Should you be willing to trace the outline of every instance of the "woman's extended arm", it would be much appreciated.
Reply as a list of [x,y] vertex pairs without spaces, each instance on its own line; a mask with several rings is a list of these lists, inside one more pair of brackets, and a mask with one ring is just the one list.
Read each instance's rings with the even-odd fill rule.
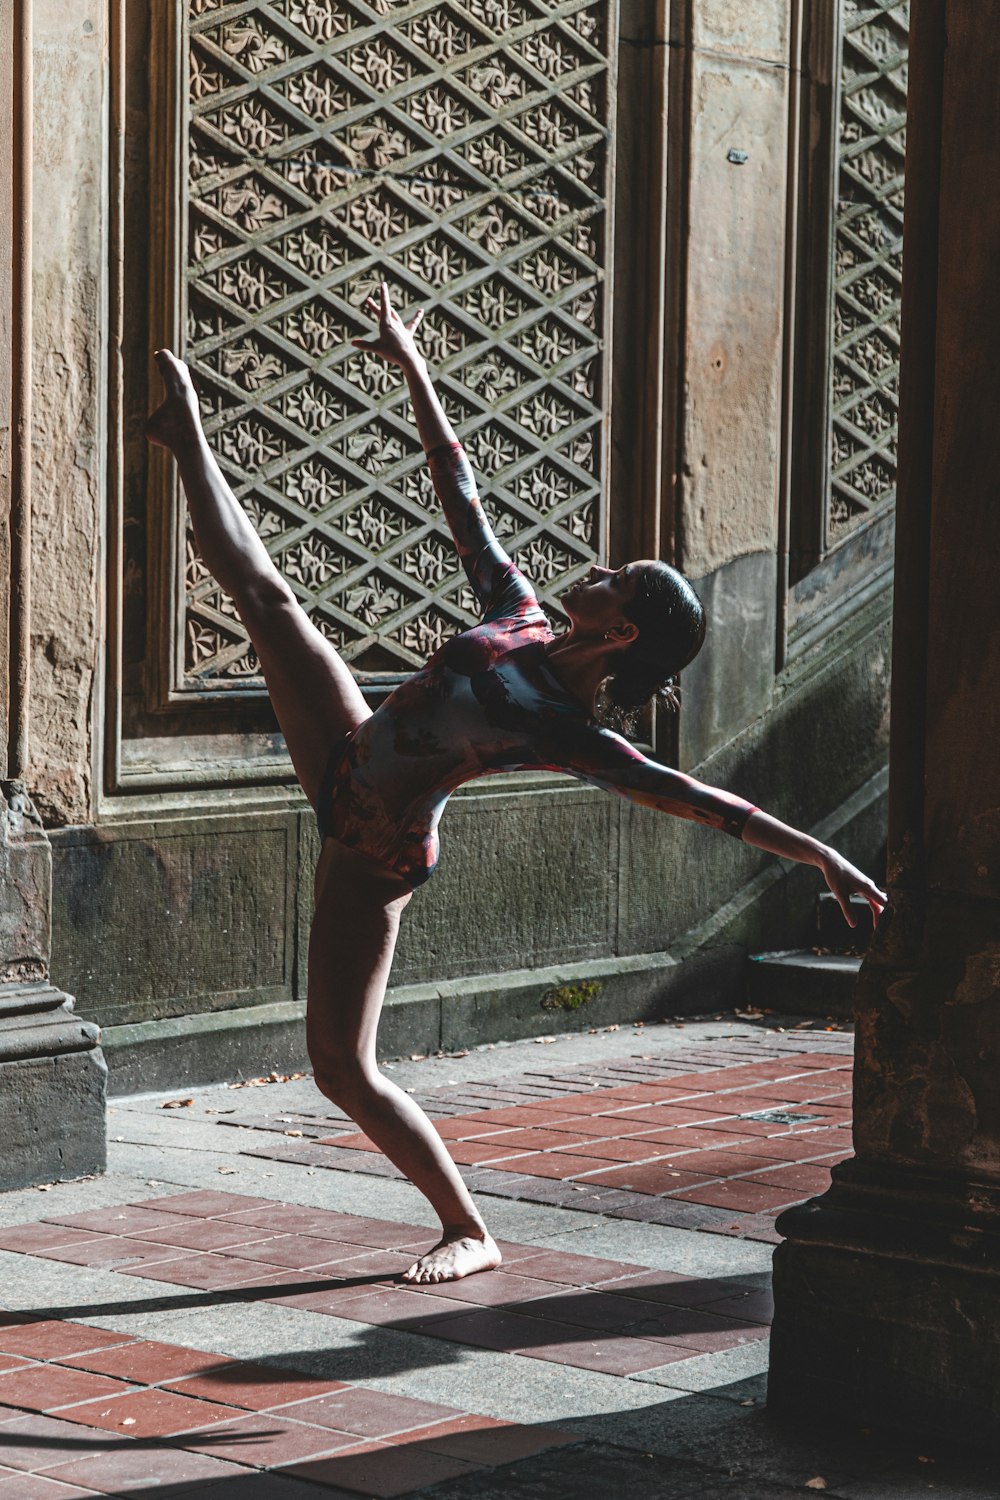
[[740,797],[705,784],[643,755],[637,748],[615,732],[593,723],[574,721],[563,726],[551,725],[542,751],[550,769],[560,769],[636,803],[730,833],[742,841],[782,857],[817,866],[837,899],[850,926],[857,924],[850,907],[850,895],[859,893],[869,902],[876,920],[886,903],[886,895],[860,871],[827,846],[763,812]]
[[862,895],[872,909],[873,923],[877,921],[887,902],[887,895],[869,879],[834,850],[758,809],[751,813],[744,826],[742,836],[744,842],[781,857],[816,866],[822,873],[829,888],[838,900],[847,922],[852,927],[857,926],[857,919],[851,911],[850,896],[856,893]]

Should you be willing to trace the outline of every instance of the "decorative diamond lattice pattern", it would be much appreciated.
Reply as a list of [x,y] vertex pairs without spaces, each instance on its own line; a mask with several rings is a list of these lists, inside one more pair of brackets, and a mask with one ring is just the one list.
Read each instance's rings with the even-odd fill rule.
[[828,547],[872,513],[890,504],[895,496],[906,85],[909,4],[898,0],[842,0],[842,33],[837,200],[835,213],[831,459],[832,474],[826,538]]
[[[426,308],[421,339],[472,455],[497,529],[549,601],[592,563],[598,546],[604,457],[601,424],[604,211],[609,133],[607,70],[616,7],[607,0],[275,0],[265,3],[188,0],[186,185],[188,238],[181,260],[187,351],[202,393],[210,439],[237,494],[312,619],[365,677],[411,671],[440,640],[469,623],[472,603],[428,484],[399,374],[349,343],[370,329],[359,305],[384,277],[402,309]],[[188,540],[181,691],[260,688],[259,668],[231,605],[203,568]]]

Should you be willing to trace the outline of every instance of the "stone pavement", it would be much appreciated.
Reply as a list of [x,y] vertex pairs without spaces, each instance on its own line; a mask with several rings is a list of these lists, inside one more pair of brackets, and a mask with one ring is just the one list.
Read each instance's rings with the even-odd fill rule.
[[993,1461],[868,1430],[778,1421],[766,1411],[768,1288],[776,1212],[824,1188],[831,1165],[849,1152],[850,1034],[818,1024],[738,1016],[611,1030],[386,1065],[427,1108],[473,1185],[506,1257],[501,1270],[441,1287],[406,1288],[393,1278],[434,1237],[427,1205],[305,1078],[113,1101],[107,1176],[0,1197],[0,1500],[104,1495],[279,1500],[430,1494],[442,1500],[500,1497],[768,1500],[821,1491],[843,1500],[969,1499],[1000,1494],[1000,1472]]

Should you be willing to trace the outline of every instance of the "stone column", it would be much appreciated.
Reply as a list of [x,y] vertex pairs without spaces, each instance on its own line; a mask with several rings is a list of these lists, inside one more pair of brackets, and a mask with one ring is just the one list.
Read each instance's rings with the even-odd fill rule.
[[890,908],[862,971],[857,994],[854,1158],[835,1170],[830,1191],[778,1219],[785,1240],[775,1254],[776,1309],[768,1399],[774,1408],[858,1419],[1000,1448],[1000,450],[1000,86],[1000,0],[924,0],[912,10],[904,241],[900,450],[890,786]]
[[106,1155],[105,1106],[106,1072],[97,1029],[73,1015],[73,999],[49,982],[51,915],[51,846],[27,791],[30,684],[31,436],[31,93],[32,37],[30,0],[6,8],[0,28],[0,152],[5,170],[0,173],[0,555],[0,630],[5,658],[0,673],[3,736],[0,751],[0,887],[0,1191],[104,1170]]

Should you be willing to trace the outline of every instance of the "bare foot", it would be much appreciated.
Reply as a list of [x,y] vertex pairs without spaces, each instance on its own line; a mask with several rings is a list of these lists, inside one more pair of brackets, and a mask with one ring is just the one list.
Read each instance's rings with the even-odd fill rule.
[[175,357],[169,350],[161,349],[154,356],[167,392],[166,398],[159,408],[148,418],[145,428],[146,436],[150,442],[172,450],[189,440],[201,428],[198,402],[187,365]]
[[458,1234],[446,1234],[438,1244],[402,1273],[400,1279],[413,1284],[442,1282],[459,1279],[474,1273],[493,1269],[501,1264],[502,1256],[490,1234],[484,1232],[482,1237]]

